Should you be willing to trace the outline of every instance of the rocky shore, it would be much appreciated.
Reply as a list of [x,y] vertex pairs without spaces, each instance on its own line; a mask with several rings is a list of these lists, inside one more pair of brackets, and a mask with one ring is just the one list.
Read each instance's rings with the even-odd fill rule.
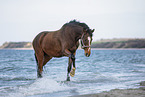
[[144,81],[140,83],[140,88],[136,89],[114,89],[108,92],[104,92],[96,94],[91,94],[83,95],[71,96],[74,97],[145,97],[145,81]]

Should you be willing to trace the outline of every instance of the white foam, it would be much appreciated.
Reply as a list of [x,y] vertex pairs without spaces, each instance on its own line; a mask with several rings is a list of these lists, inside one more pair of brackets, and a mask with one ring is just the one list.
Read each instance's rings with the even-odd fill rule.
[[69,89],[69,87],[64,84],[58,82],[54,80],[50,79],[46,77],[44,78],[38,79],[32,84],[28,86],[23,86],[19,87],[19,88],[16,93],[11,93],[10,96],[13,97],[20,97],[32,95],[42,94],[47,93],[51,93],[59,91],[63,91]]

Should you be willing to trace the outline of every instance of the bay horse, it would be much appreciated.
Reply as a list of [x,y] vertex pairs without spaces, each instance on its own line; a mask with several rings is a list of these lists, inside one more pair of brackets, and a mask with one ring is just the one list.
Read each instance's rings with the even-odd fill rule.
[[[32,43],[35,52],[35,56],[37,64],[37,74],[38,78],[41,78],[42,76],[43,67],[48,61],[54,57],[61,57],[65,56],[69,57],[68,67],[67,72],[67,81],[70,81],[70,77],[71,76],[73,77],[75,74],[75,68],[76,70],[75,63],[75,55],[77,48],[78,50],[79,44],[79,38],[81,41],[81,48],[84,49],[85,53],[85,56],[89,57],[91,53],[91,48],[90,48],[92,40],[92,36],[94,31],[94,29],[92,30],[84,23],[78,22],[80,21],[73,20],[68,23],[64,24],[59,30],[55,31],[44,31],[38,34],[34,39]],[[72,67],[73,64],[73,69]],[[70,76],[68,75],[70,74]]]

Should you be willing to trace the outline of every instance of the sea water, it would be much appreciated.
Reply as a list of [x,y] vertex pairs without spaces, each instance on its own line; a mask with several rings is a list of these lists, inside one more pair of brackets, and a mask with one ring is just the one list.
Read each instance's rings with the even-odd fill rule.
[[95,93],[99,93],[103,91],[110,91],[108,90],[119,88],[117,89],[138,88],[139,86],[139,82],[144,81],[145,79],[145,50],[92,50],[91,56],[89,57],[85,57],[84,55],[84,51],[82,50],[77,50],[76,57],[76,73],[74,77],[71,77],[71,81],[67,82],[66,79],[67,74],[68,58],[66,57],[58,58],[54,58],[52,59],[45,65],[43,74],[43,78],[38,79],[37,77],[36,68],[36,64],[34,56],[34,51],[32,50],[0,50],[0,97],[64,97],[77,95]]

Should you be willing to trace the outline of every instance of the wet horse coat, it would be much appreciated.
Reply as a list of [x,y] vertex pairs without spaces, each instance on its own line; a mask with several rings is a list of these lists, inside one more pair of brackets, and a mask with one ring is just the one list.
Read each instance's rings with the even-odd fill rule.
[[[74,76],[75,70],[75,53],[79,45],[79,39],[83,40],[82,41],[82,45],[84,46],[83,50],[84,49],[87,57],[88,56],[90,55],[90,46],[92,38],[92,32],[94,32],[94,30],[89,29],[89,27],[84,23],[77,22],[74,20],[75,21],[71,21],[68,23],[64,24],[60,30],[56,31],[44,31],[38,34],[34,39],[32,44],[35,51],[35,57],[37,62],[38,70],[37,68],[37,73],[38,77],[42,77],[43,66],[53,57],[59,57],[68,56],[69,58],[69,63],[68,67],[67,80],[70,80],[69,74],[71,70],[72,64],[73,62],[73,68],[71,74],[73,76]],[[89,42],[88,38],[89,36],[90,40]]]

